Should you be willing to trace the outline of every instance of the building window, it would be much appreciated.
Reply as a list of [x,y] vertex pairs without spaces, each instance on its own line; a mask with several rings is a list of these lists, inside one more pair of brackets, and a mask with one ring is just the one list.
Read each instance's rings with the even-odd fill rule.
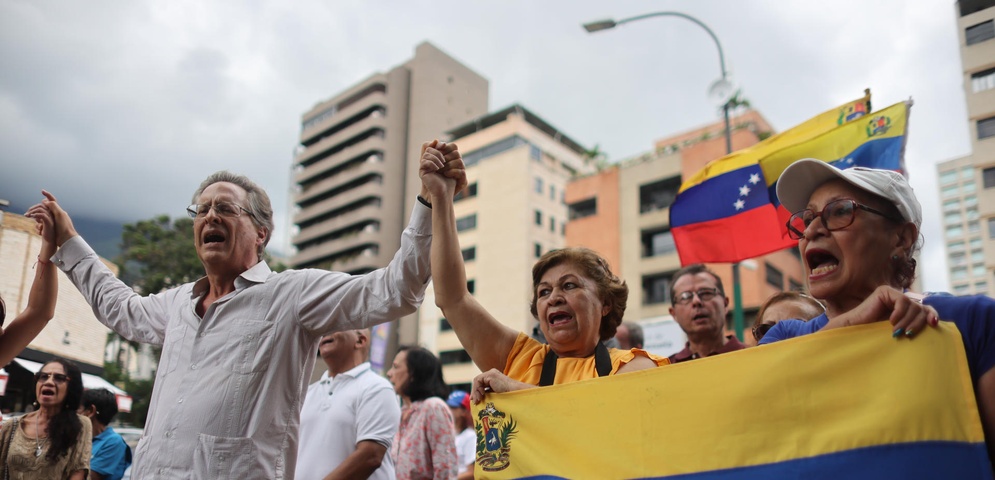
[[464,199],[478,196],[477,195],[477,182],[473,182],[475,183],[470,184],[461,192],[454,197],[454,203]]
[[790,291],[801,292],[805,291],[804,290],[804,286],[799,282],[793,279],[789,278],[788,283],[789,281],[789,287]]
[[460,350],[443,351],[439,353],[440,363],[444,365],[463,363],[468,363],[472,361],[468,353],[464,350],[460,349]]
[[665,255],[676,251],[675,243],[669,228],[656,228],[658,229],[645,230],[641,232],[642,257],[653,257],[661,255]]
[[774,267],[769,263],[765,262],[766,272],[766,282],[779,290],[783,289],[784,281],[784,277],[782,272],[778,269]]
[[551,216],[550,217],[550,232],[555,233],[556,231],[556,227],[555,218]]
[[466,153],[463,157],[464,163],[467,168],[485,159],[496,155],[528,143],[525,139],[517,135],[500,140],[479,149]]
[[977,220],[980,216],[977,207],[972,207],[966,210],[966,216],[967,220]]
[[945,185],[953,182],[957,180],[958,176],[958,173],[955,169],[950,171],[942,172],[939,177],[940,183],[941,185]]
[[968,234],[973,234],[980,233],[980,225],[978,221],[972,221],[968,223]]
[[977,123],[977,134],[979,140],[995,136],[995,117],[990,117],[985,119],[979,120]]
[[944,223],[947,225],[958,224],[962,222],[962,217],[960,211],[950,212],[944,215]]
[[984,254],[982,250],[972,250],[971,252],[971,256],[970,258],[972,262],[979,262],[984,260]]
[[472,280],[467,280],[466,285],[467,283],[467,289],[468,291],[471,295],[475,293],[475,280],[471,279]]
[[[989,239],[995,239],[995,218],[989,218],[987,222],[988,224]],[[971,246],[974,247],[974,239],[971,240]],[[980,239],[977,243],[980,245]]]
[[959,186],[955,184],[954,185],[946,186],[941,189],[941,197],[949,197],[957,195],[959,192]]
[[541,211],[535,209],[534,214],[534,221],[535,225],[540,226],[542,226],[543,222],[542,219],[542,215]]
[[974,195],[970,195],[965,197],[964,198],[964,203],[965,207],[970,207],[978,205],[978,201],[976,196]]
[[967,47],[990,39],[995,38],[995,23],[991,20],[968,27],[965,31],[965,38]]
[[439,324],[439,328],[440,332],[449,331],[453,330],[453,328],[446,318],[441,318]]
[[544,186],[543,179],[539,177],[535,177],[534,180],[534,189],[535,193],[542,194],[544,191]]
[[986,269],[985,268],[984,264],[974,264],[976,265],[972,265],[972,269],[971,272],[972,276],[977,277],[983,277],[985,274]]
[[974,167],[969,165],[969,166],[962,167],[961,172],[961,179],[968,180],[973,179],[974,175]]
[[554,185],[550,184],[550,200],[555,201],[556,199],[556,189]]
[[950,265],[953,266],[963,265],[967,263],[966,258],[966,252],[957,252],[949,254]]
[[969,292],[969,285],[955,285],[953,289],[953,293],[957,295],[961,295],[966,294]]
[[530,144],[530,158],[535,161],[541,161],[542,155],[541,149],[539,147]]
[[987,295],[987,282],[984,281],[975,283],[975,293],[978,294]]
[[943,202],[943,207],[944,211],[956,210],[960,210],[960,200],[958,199],[946,200],[948,201]]
[[680,177],[673,177],[648,184],[640,186],[640,213],[645,213],[662,209],[667,208],[673,203],[680,185]]
[[960,225],[954,225],[946,227],[946,238],[955,238],[960,237],[964,235],[963,227]]
[[983,185],[985,189],[991,188],[995,188],[995,167],[990,167],[983,170],[982,175],[983,181]]
[[579,201],[568,206],[570,220],[574,220],[595,215],[597,212],[597,197],[594,197]]
[[456,223],[457,227],[457,231],[460,232],[475,229],[477,225],[477,219],[476,214],[473,214],[457,219]]
[[[980,237],[976,238],[972,238],[969,242],[969,245],[972,250],[977,249],[981,249],[982,241]],[[990,233],[993,229],[992,224],[995,219],[989,219],[989,227]]]
[[647,305],[653,304],[670,303],[670,284],[671,278],[674,272],[663,273],[643,276],[642,280],[643,294],[643,303]]
[[986,70],[972,74],[971,79],[973,93],[976,93],[995,88],[995,68],[991,68]]
[[537,259],[538,258],[542,256],[542,247],[540,243],[534,243],[534,255]]
[[461,250],[462,257],[464,262],[475,260],[475,256],[476,252],[475,246],[467,248]]
[[966,266],[962,267],[956,267],[951,269],[951,278],[955,280],[961,280],[967,278],[967,267]]
[[964,250],[965,245],[964,241],[956,241],[949,244],[948,247],[950,251],[959,251]]
[[963,184],[961,188],[961,192],[967,194],[976,192],[976,184],[973,182],[970,182]]

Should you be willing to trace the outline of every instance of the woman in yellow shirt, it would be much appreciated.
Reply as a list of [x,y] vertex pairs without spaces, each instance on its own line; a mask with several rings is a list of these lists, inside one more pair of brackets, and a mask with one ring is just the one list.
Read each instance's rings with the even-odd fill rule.
[[453,204],[455,181],[436,173],[453,168],[462,168],[462,162],[455,144],[432,142],[424,146],[419,173],[433,209],[433,240],[431,252],[432,275],[436,300],[466,351],[483,373],[475,378],[471,398],[478,403],[486,390],[502,392],[562,383],[655,367],[667,363],[666,359],[651,355],[640,349],[622,350],[606,348],[602,342],[612,337],[622,320],[628,293],[626,284],[611,272],[606,261],[591,250],[584,248],[569,248],[548,252],[533,267],[533,297],[530,308],[549,344],[544,345],[500,323],[475,300],[466,287],[466,276],[457,234]]

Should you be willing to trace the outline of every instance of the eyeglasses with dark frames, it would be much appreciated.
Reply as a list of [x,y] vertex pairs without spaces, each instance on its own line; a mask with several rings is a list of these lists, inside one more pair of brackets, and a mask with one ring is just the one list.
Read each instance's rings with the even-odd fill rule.
[[702,288],[696,291],[686,291],[682,292],[676,296],[675,301],[676,304],[685,305],[691,303],[695,295],[703,302],[706,302],[712,299],[721,292],[716,288]]
[[752,326],[752,332],[755,340],[759,342],[764,336],[776,323],[769,322],[765,322]]
[[36,383],[43,383],[47,381],[51,378],[54,383],[60,384],[64,384],[69,381],[69,377],[66,375],[58,373],[40,372],[36,374]]
[[194,219],[199,218],[206,217],[212,208],[217,215],[225,217],[239,217],[243,211],[251,216],[252,214],[249,210],[235,203],[222,202],[218,202],[213,204],[194,204],[187,207],[186,211],[189,216]]
[[811,209],[802,210],[793,214],[786,224],[790,238],[797,240],[803,239],[805,229],[817,218],[821,219],[823,226],[829,231],[844,229],[852,224],[858,209],[879,215],[890,220],[897,221],[901,220],[883,212],[859,203],[851,199],[841,199],[828,202],[821,211],[817,212]]

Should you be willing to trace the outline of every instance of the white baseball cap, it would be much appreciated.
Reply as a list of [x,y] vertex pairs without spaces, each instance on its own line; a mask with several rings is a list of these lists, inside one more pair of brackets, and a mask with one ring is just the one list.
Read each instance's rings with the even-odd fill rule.
[[783,171],[776,184],[776,192],[779,200],[789,212],[793,213],[805,209],[812,194],[821,185],[831,180],[840,179],[859,189],[883,198],[893,203],[904,219],[914,223],[917,229],[921,227],[922,219],[921,206],[906,178],[898,172],[889,170],[860,167],[854,167],[842,170],[818,159],[806,158],[794,162]]

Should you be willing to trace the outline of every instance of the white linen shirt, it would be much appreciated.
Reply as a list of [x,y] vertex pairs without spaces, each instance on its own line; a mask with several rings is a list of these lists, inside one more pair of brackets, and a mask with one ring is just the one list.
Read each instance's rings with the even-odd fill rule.
[[386,447],[381,466],[368,478],[378,480],[393,480],[396,474],[389,451],[400,422],[400,403],[391,383],[371,370],[368,362],[330,378],[326,370],[319,380],[308,387],[301,414],[301,424],[297,466],[297,480],[322,480],[356,450],[357,443],[361,441],[374,441]]
[[363,328],[390,321],[414,312],[422,300],[430,276],[431,214],[428,208],[416,202],[408,227],[403,231],[400,248],[387,267],[360,276],[310,269],[274,273],[261,261],[235,279],[235,291],[212,303],[201,319],[194,309],[208,288],[207,278],[143,297],[115,277],[80,236],[67,240],[51,259],[80,290],[101,322],[129,340],[162,346],[147,423],[134,455],[134,478],[179,479],[294,479],[300,410],[315,361],[318,339],[324,334],[342,330]]

